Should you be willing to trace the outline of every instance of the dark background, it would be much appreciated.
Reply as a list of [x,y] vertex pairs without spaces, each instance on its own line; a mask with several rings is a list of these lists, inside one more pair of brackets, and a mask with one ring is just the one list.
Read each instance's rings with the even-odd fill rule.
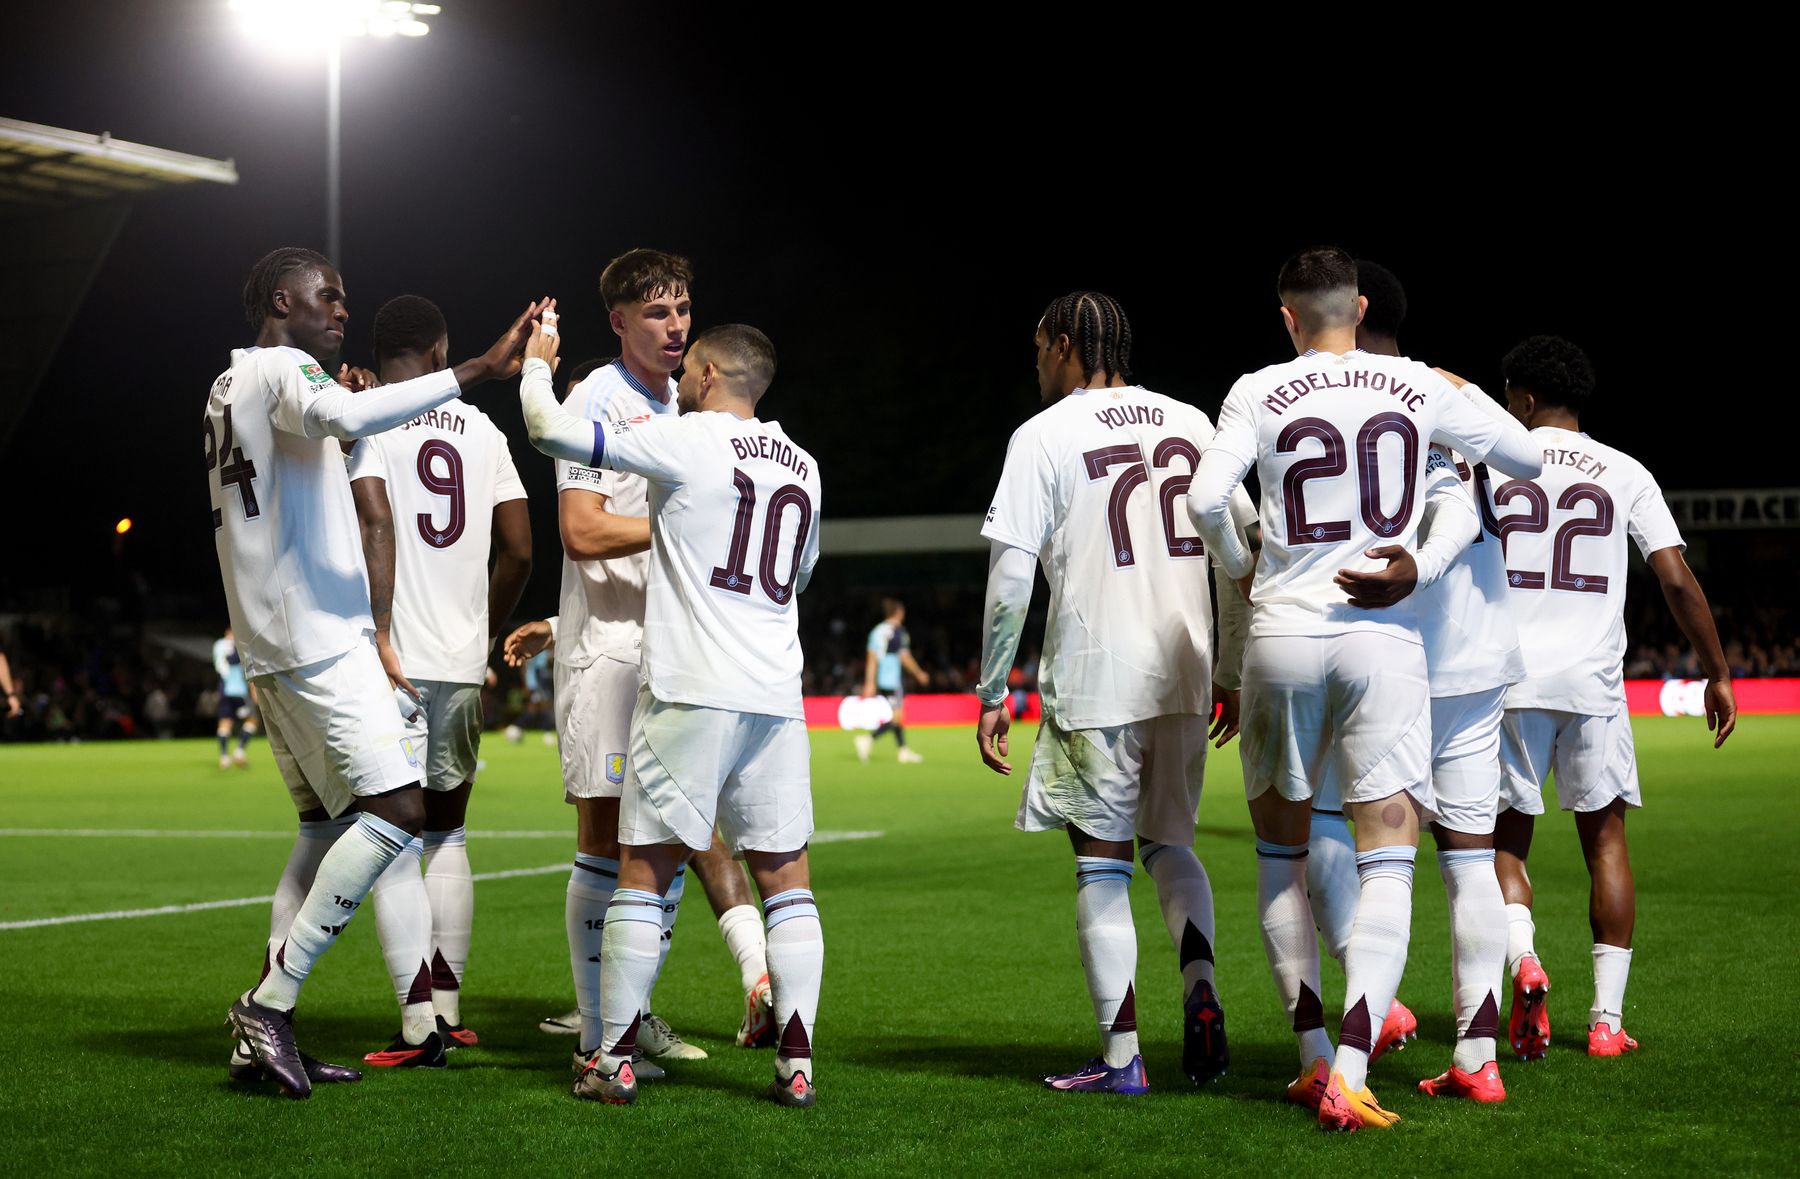
[[[743,9],[447,0],[428,38],[348,41],[343,55],[343,270],[353,312],[346,358],[367,362],[372,314],[391,295],[423,293],[445,308],[457,359],[483,348],[530,297],[559,296],[569,360],[616,351],[595,288],[604,262],[636,244],[680,251],[696,262],[695,326],[747,320],[773,336],[782,362],[765,410],[820,459],[827,516],[983,512],[1013,427],[1036,407],[1030,333],[1048,300],[1079,286],[1108,290],[1132,315],[1138,379],[1213,413],[1237,375],[1291,355],[1271,287],[1291,251],[1330,241],[1396,270],[1410,293],[1407,350],[1499,390],[1498,359],[1525,334],[1558,332],[1589,350],[1601,383],[1583,425],[1644,461],[1668,489],[1791,485],[1789,214],[1780,184],[1779,78],[1742,36],[1691,26],[1582,34],[1568,20],[1439,18],[1417,30],[1351,9],[1314,18],[1283,11],[1258,28],[1247,13],[898,7]],[[239,298],[248,267],[272,246],[324,246],[325,76],[323,53],[251,43],[221,0],[10,7],[0,25],[0,114],[237,162],[241,184],[166,193],[139,202],[6,453],[0,609],[89,621],[128,647],[142,622],[171,618],[209,629],[223,618],[198,429],[207,386],[249,336]],[[807,600],[809,687],[854,673],[878,592],[904,592],[920,654],[956,687],[977,644],[981,556],[825,560]],[[1746,642],[1786,643],[1793,547],[1781,533],[1719,547],[1702,535],[1689,553],[1724,612],[1760,619]],[[558,581],[551,465],[526,446],[513,385],[488,385],[471,396],[507,430],[532,499],[538,565],[519,614],[553,612]],[[105,665],[108,642],[71,636],[58,657],[51,623],[39,663]],[[1651,648],[1672,638],[1652,592],[1633,594],[1633,631]]]

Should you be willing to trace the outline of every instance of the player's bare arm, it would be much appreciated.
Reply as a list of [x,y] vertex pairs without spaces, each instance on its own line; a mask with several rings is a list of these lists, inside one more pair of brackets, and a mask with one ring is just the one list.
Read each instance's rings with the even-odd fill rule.
[[396,564],[396,550],[391,509],[384,478],[364,477],[352,481],[351,487],[361,534],[361,541],[368,575],[371,615],[374,623],[376,648],[391,684],[418,700],[420,693],[404,675],[399,658],[391,643],[392,603]]
[[1679,546],[1672,546],[1650,553],[1648,564],[1657,577],[1672,615],[1694,651],[1707,678],[1704,701],[1708,729],[1715,734],[1714,747],[1719,748],[1735,729],[1737,710],[1730,669],[1724,657],[1710,608],[1703,590],[1686,562]]
[[564,488],[558,495],[559,529],[565,553],[572,560],[608,560],[646,551],[650,545],[649,518],[623,515],[608,510],[609,496],[577,488]]
[[916,661],[910,650],[903,650],[900,654],[900,659],[904,670],[913,677],[916,683],[921,687],[928,686],[930,681],[929,676]]
[[527,499],[520,498],[502,502],[494,507],[492,545],[495,556],[489,579],[488,609],[490,650],[498,628],[509,618],[517,605],[532,568],[532,539]]
[[876,696],[876,680],[879,657],[875,651],[865,651],[865,674],[861,695],[864,699]]
[[4,655],[0,653],[0,700],[4,701],[7,717],[16,717],[22,713],[22,705],[12,677],[9,663]]
[[524,624],[514,630],[505,639],[502,652],[505,662],[511,667],[521,667],[536,655],[554,645],[555,639],[554,620],[540,620]]

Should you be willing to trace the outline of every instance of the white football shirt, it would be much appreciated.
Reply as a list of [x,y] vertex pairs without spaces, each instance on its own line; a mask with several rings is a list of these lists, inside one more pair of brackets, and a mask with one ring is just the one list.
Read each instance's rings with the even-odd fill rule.
[[[1474,542],[1460,554],[1438,581],[1417,591],[1419,626],[1425,647],[1432,697],[1446,697],[1490,690],[1519,682],[1526,674],[1507,589],[1504,560],[1497,536],[1489,529],[1486,505],[1476,502],[1484,523]],[[1472,465],[1447,448],[1433,446],[1427,461],[1428,491],[1440,479],[1456,483],[1460,493],[1474,496],[1489,477],[1485,464]],[[1464,384],[1460,392],[1471,404],[1500,419],[1507,411],[1474,384]],[[1504,421],[1517,425],[1508,415]]]
[[[1251,634],[1338,634],[1350,630],[1372,630],[1419,642],[1415,594],[1383,610],[1353,607],[1333,578],[1340,569],[1379,570],[1386,564],[1363,555],[1368,548],[1392,545],[1414,548],[1425,485],[1426,449],[1439,440],[1480,461],[1507,440],[1505,425],[1471,405],[1447,381],[1420,362],[1353,349],[1343,355],[1315,351],[1239,378],[1226,398],[1208,455],[1220,454],[1218,470],[1238,480],[1254,465],[1259,473],[1263,543],[1252,588]],[[1531,452],[1521,430],[1514,442],[1520,455]]]
[[821,494],[817,461],[788,438],[778,422],[743,419],[724,412],[697,412],[605,427],[601,467],[641,475],[648,481],[651,543],[641,675],[658,701],[802,719],[802,656],[795,599],[818,559]]
[[502,433],[482,411],[456,398],[394,429],[358,440],[349,459],[349,479],[382,478],[393,514],[396,566],[390,639],[409,678],[478,685],[485,679],[489,646],[488,597],[493,508],[503,502],[527,498]]
[[[205,447],[217,551],[231,622],[246,675],[257,676],[308,665],[349,651],[372,626],[360,534],[340,442],[324,430],[322,402],[345,404],[350,395],[305,351],[289,347],[233,349],[231,368],[213,382],[205,416]],[[386,388],[384,404],[400,404],[422,391],[424,401],[446,401],[458,391],[453,373],[449,370]]]
[[1505,707],[1553,709],[1589,715],[1611,715],[1623,701],[1624,612],[1628,566],[1627,535],[1644,555],[1685,544],[1655,478],[1632,457],[1576,431],[1540,426],[1530,437],[1543,448],[1543,474],[1532,480],[1491,479],[1484,496],[1490,527],[1498,534],[1505,561],[1507,581],[1528,677],[1508,690]]
[[[600,656],[635,664],[640,660],[650,555],[647,551],[606,560],[576,561],[565,555],[563,559],[556,660],[571,667],[587,667]],[[675,414],[676,382],[667,381],[666,400],[654,397],[620,360],[593,371],[571,392],[565,408],[611,426],[646,422],[659,414]],[[585,466],[557,459],[557,492],[572,489],[589,491],[607,497],[606,510],[622,516],[648,516],[648,487],[643,477],[600,467]]]
[[1012,435],[1003,471],[981,535],[1038,555],[1052,595],[1038,678],[1044,715],[1066,731],[1110,727],[1172,714],[1207,713],[1212,683],[1212,614],[1208,555],[1182,507],[1182,499],[1214,428],[1199,408],[1140,387],[1077,390],[1029,418]]

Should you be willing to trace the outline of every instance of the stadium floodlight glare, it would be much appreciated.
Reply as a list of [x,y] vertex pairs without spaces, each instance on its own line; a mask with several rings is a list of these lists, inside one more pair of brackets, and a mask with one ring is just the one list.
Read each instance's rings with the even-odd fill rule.
[[131,530],[133,523],[131,517],[123,517],[115,525],[115,533],[122,536]]
[[237,13],[247,34],[281,49],[323,50],[327,58],[327,218],[326,253],[336,264],[342,265],[340,224],[341,44],[347,38],[367,35],[385,39],[395,36],[418,38],[429,34],[430,26],[419,17],[441,15],[441,5],[400,0],[228,0],[228,8]]

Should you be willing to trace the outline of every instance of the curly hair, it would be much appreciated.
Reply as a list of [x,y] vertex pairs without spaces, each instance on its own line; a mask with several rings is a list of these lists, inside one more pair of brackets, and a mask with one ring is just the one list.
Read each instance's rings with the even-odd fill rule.
[[1509,351],[1501,362],[1501,370],[1508,387],[1530,393],[1539,401],[1567,409],[1578,414],[1595,389],[1595,374],[1588,357],[1578,346],[1558,336],[1537,335],[1526,339]]
[[1391,337],[1396,336],[1405,319],[1408,307],[1405,291],[1398,277],[1391,271],[1377,263],[1359,258],[1354,263],[1360,293],[1369,300],[1361,325],[1371,333]]
[[429,300],[415,295],[401,295],[389,300],[377,312],[373,325],[374,352],[378,362],[401,355],[427,353],[441,339],[447,336],[447,324],[441,310]]
[[270,313],[273,293],[287,275],[298,270],[323,268],[334,269],[331,262],[319,252],[299,247],[283,247],[270,252],[257,262],[250,273],[243,290],[243,305],[248,322],[254,331],[260,332]]
[[1102,373],[1109,381],[1115,377],[1130,381],[1130,356],[1133,336],[1129,320],[1119,303],[1110,296],[1094,291],[1075,291],[1051,302],[1042,316],[1042,325],[1048,339],[1053,341],[1061,334],[1069,337],[1084,374]]
[[691,289],[694,274],[691,262],[685,257],[653,249],[635,248],[613,259],[602,272],[599,281],[599,290],[606,307],[610,310],[630,302],[651,300],[666,294],[679,297]]

